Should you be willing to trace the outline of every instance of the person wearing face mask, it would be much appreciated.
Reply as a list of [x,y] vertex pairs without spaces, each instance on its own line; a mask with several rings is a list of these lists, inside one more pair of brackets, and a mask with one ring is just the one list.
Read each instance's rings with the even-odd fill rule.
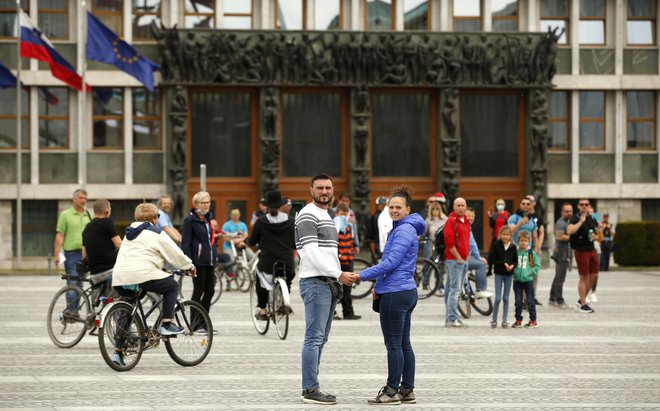
[[[510,216],[508,211],[505,209],[506,205],[505,200],[501,198],[496,200],[495,206],[496,208],[495,212],[489,209],[488,212],[489,220],[489,224],[492,230],[492,238],[490,247],[489,254],[492,252],[493,246],[496,241],[499,237],[500,230],[502,227],[507,225],[508,220]],[[493,264],[489,263],[488,270],[488,276],[492,275]]]

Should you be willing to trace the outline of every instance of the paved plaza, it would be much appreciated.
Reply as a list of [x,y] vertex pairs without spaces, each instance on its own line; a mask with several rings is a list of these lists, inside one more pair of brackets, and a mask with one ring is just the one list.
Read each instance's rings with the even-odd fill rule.
[[[612,272],[601,274],[594,314],[581,314],[573,307],[562,310],[546,305],[553,271],[542,270],[538,292],[544,305],[538,310],[539,329],[490,329],[489,319],[475,312],[467,329],[444,329],[444,303],[440,297],[420,301],[413,317],[412,341],[417,357],[416,389],[418,403],[398,409],[458,409],[481,410],[519,409],[542,410],[573,409],[609,410],[660,409],[660,272]],[[248,293],[224,293],[210,314],[218,331],[209,357],[198,367],[186,368],[174,364],[163,347],[145,352],[135,370],[120,374],[107,367],[100,354],[96,337],[87,336],[73,349],[57,349],[47,335],[45,320],[50,297],[64,284],[57,276],[4,276],[0,280],[0,409],[53,409],[57,410],[106,409],[145,410],[176,409],[255,410],[311,409],[321,407],[300,402],[300,352],[304,330],[304,313],[296,282],[292,293],[294,310],[288,340],[280,341],[272,328],[264,337],[256,334],[249,317]],[[366,400],[373,397],[386,380],[386,356],[378,321],[369,300],[357,300],[356,313],[364,316],[360,321],[336,321],[322,359],[321,387],[339,397],[335,410],[369,410]],[[565,286],[567,301],[577,300],[577,272],[572,270]],[[513,321],[513,292],[509,317]]]

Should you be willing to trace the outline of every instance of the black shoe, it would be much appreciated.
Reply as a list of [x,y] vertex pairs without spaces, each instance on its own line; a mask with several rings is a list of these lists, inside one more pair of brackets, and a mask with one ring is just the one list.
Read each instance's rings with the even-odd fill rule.
[[543,304],[537,299],[535,299],[535,302],[536,306],[543,306]]
[[302,391],[301,398],[304,403],[313,404],[332,405],[336,404],[336,397],[319,389],[306,389]]
[[116,350],[112,357],[112,362],[120,366],[125,367],[126,365],[123,358],[123,353]]
[[344,315],[343,319],[346,320],[357,320],[361,318],[363,318],[359,315],[352,314],[350,315]]
[[333,318],[333,320],[342,320],[342,317],[338,316],[339,315],[334,315]]

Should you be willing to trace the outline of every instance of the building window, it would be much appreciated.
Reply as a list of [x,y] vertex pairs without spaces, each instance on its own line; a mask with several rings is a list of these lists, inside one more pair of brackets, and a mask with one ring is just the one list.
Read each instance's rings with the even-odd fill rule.
[[541,15],[540,28],[543,33],[547,32],[556,28],[558,28],[558,32],[565,31],[558,40],[558,44],[568,44],[569,23],[570,19],[569,0],[541,0]]
[[313,7],[314,25],[313,29],[318,30],[335,30],[342,29],[342,17],[341,10],[342,0],[310,0],[308,3],[308,7]]
[[185,28],[215,28],[215,18],[216,0],[185,0],[184,11],[184,22]]
[[570,93],[566,91],[552,91],[550,95],[549,116],[548,120],[549,132],[548,148],[558,150],[569,150],[570,146],[569,132],[570,128]]
[[123,34],[123,0],[92,0],[91,4],[92,6],[92,13],[115,33],[121,37]]
[[39,2],[38,17],[38,26],[49,39],[64,40],[68,39],[68,22],[69,0],[43,0]]
[[655,149],[656,101],[656,94],[652,91],[627,91],[627,149]]
[[[53,241],[53,233],[55,229],[58,216],[57,200],[22,200],[22,256],[28,257],[35,256],[45,256],[52,253]],[[17,222],[15,217],[12,221],[13,256],[17,256],[17,237],[16,233],[17,227]],[[17,202],[12,200],[12,215],[17,216]]]
[[605,150],[605,91],[581,91],[579,95],[579,102],[580,122],[579,126],[580,142],[580,149],[589,150]]
[[642,199],[641,201],[642,221],[656,221],[660,222],[660,199]]
[[[16,148],[17,134],[17,93],[15,88],[0,89],[0,149],[7,148]],[[22,127],[21,132],[22,145],[24,149],[29,147],[29,93],[24,89],[21,95],[21,123]]]
[[368,31],[391,31],[395,30],[395,9],[394,0],[365,0],[364,4],[365,26]]
[[482,30],[482,17],[481,0],[453,0],[453,30],[460,32],[473,32]]
[[604,45],[606,40],[605,30],[606,16],[606,9],[605,0],[580,0],[579,42],[581,45]]
[[628,0],[627,11],[627,45],[655,45],[656,21],[656,0]]
[[93,148],[119,149],[123,149],[123,88],[96,88],[93,94]]
[[[16,2],[12,0],[0,0],[0,38],[16,38]],[[29,8],[29,0],[21,0],[21,8],[27,12]]]
[[303,0],[276,0],[275,10],[276,26],[277,30],[302,30],[306,28],[304,23],[305,19],[306,11]]
[[225,1],[223,5],[223,11],[222,28],[227,29],[252,29],[253,8],[252,0],[234,0],[232,1]]
[[161,90],[155,87],[153,94],[143,88],[135,88],[132,93],[133,109],[133,146],[138,149],[160,149],[162,145],[161,111],[162,107]]
[[39,144],[41,148],[69,148],[69,88],[63,87],[54,87],[46,89],[45,87],[39,90],[40,96],[38,105],[39,107]]
[[492,16],[492,31],[497,32],[518,31],[518,0],[491,0]]
[[423,31],[431,30],[430,22],[429,18],[430,14],[430,2],[427,0],[404,0],[403,7],[404,5],[404,30]]
[[150,28],[152,23],[154,23],[158,26],[160,26],[161,20],[161,0],[132,0],[132,22],[133,32],[132,36],[134,41],[153,41],[153,36]]

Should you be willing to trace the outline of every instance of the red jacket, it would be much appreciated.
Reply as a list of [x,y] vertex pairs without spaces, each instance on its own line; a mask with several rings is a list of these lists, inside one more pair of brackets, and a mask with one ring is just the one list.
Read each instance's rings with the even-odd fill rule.
[[[467,260],[469,253],[470,225],[466,216],[464,215],[461,221],[453,211],[449,216],[444,228],[445,250],[445,254],[446,260],[456,260],[455,256],[450,251],[451,247],[456,247],[459,254],[464,260]],[[456,237],[456,232],[458,232],[458,237]]]

